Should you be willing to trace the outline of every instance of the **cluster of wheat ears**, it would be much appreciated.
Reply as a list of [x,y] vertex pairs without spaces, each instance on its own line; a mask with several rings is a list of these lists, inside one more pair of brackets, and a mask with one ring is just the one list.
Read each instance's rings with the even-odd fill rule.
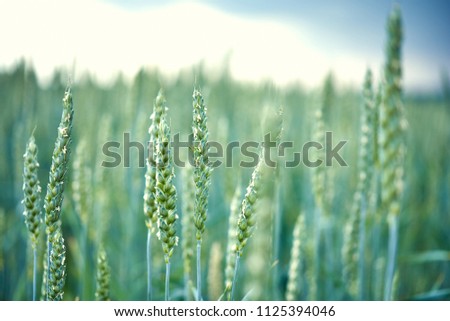
[[[350,294],[356,299],[364,299],[366,224],[367,216],[378,222],[370,233],[376,237],[380,237],[379,225],[386,217],[389,228],[389,236],[384,283],[384,300],[392,299],[395,288],[396,261],[396,249],[398,234],[398,217],[401,211],[400,204],[402,192],[404,148],[404,127],[401,82],[402,78],[401,61],[402,26],[400,12],[396,7],[389,17],[385,64],[379,90],[375,94],[371,70],[367,71],[363,88],[364,102],[361,115],[358,172],[358,183],[353,202],[354,206],[344,233],[342,276]],[[192,125],[194,166],[183,169],[184,193],[182,210],[177,208],[177,191],[174,180],[175,173],[171,148],[171,127],[164,94],[161,90],[155,100],[148,131],[152,157],[147,158],[143,210],[148,231],[147,240],[147,300],[153,299],[152,257],[161,253],[152,253],[152,241],[161,243],[166,270],[165,279],[165,301],[170,299],[170,273],[171,261],[180,237],[184,271],[185,299],[202,300],[202,242],[208,217],[208,200],[211,177],[214,173],[209,158],[207,107],[201,91],[196,86],[192,96]],[[34,266],[33,281],[33,301],[37,294],[37,245],[41,228],[41,222],[45,222],[46,246],[41,296],[41,300],[62,300],[66,275],[66,251],[62,230],[61,212],[71,147],[74,108],[71,87],[64,94],[62,115],[54,148],[46,193],[42,207],[40,196],[41,189],[37,174],[38,164],[38,149],[32,133],[26,146],[23,172],[24,214],[32,245]],[[258,164],[254,169],[243,198],[239,186],[230,205],[229,229],[226,255],[225,280],[222,292],[215,290],[221,300],[242,299],[236,297],[235,288],[238,281],[240,261],[249,239],[255,234],[257,206],[260,201],[260,193],[267,175],[274,175],[276,182],[280,180],[279,167],[274,171],[265,167],[262,146]],[[331,247],[328,228],[333,220],[333,213],[329,205],[328,172],[321,166],[313,172],[312,180],[315,205],[315,248],[312,255],[317,254],[320,246]],[[293,233],[293,239],[285,298],[293,301],[302,289],[300,274],[306,272],[302,269],[301,260],[306,251],[304,246],[305,224],[304,215],[299,215]],[[107,254],[101,243],[98,252],[96,299],[110,300],[109,282],[111,275]],[[80,183],[87,174],[82,172],[82,152],[77,152],[74,167],[73,193],[77,211],[83,215],[89,215],[84,207],[90,194],[82,188],[87,184]],[[325,98],[324,103],[314,119],[316,140],[323,141],[327,125],[327,103]],[[319,267],[313,265],[308,274],[310,299],[319,299],[315,285],[319,277]],[[273,133],[279,143],[283,128],[282,112],[280,112]],[[176,229],[179,213],[182,217],[181,234]],[[196,283],[191,280],[192,265],[196,266]],[[334,257],[330,254],[323,265],[333,264]],[[82,150],[84,145],[80,142],[77,146]],[[216,252],[221,253],[217,244]]]

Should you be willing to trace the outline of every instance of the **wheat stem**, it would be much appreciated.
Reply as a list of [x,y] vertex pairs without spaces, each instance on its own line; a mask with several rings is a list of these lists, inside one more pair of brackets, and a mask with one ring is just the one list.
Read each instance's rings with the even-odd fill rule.
[[194,222],[196,228],[197,250],[197,300],[201,300],[201,252],[201,246],[202,238],[205,228],[205,223],[207,218],[208,200],[210,181],[210,177],[212,170],[209,163],[208,156],[208,141],[207,114],[206,116],[207,109],[202,95],[199,90],[194,89],[193,96],[193,113],[192,130],[194,142],[194,161],[195,165],[194,170],[195,196],[194,211],[195,215]]
[[166,268],[165,285],[165,301],[169,301],[169,294],[170,276],[170,262],[167,262],[166,264]]
[[151,234],[152,234],[150,229],[148,229],[147,234],[147,241],[146,245],[147,253],[147,300],[152,300],[152,284],[151,279],[152,275],[151,270],[152,253],[151,248]]
[[201,301],[202,300],[201,295],[201,242],[199,239],[197,242],[196,252],[197,251],[196,261],[197,281],[197,290],[196,297],[197,301]]
[[388,257],[386,270],[385,283],[384,300],[392,300],[392,294],[393,284],[395,272],[395,259],[397,254],[398,232],[398,217],[395,216],[391,216],[388,221],[389,227],[388,255]]
[[33,281],[32,290],[33,294],[32,295],[33,301],[36,301],[36,296],[37,278],[37,248],[34,248],[33,251]]
[[230,300],[232,301],[234,300],[234,296],[236,284],[237,277],[239,266],[240,258],[240,254],[238,253],[236,253],[235,266],[234,272],[232,285],[231,288],[231,293]]

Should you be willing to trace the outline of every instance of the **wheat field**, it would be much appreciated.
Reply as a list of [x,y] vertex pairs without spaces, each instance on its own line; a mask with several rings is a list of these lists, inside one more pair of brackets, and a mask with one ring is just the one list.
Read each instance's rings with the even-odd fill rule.
[[[320,87],[310,90],[298,84],[276,86],[269,81],[251,83],[235,80],[226,68],[213,78],[200,64],[174,78],[165,78],[163,70],[141,69],[131,82],[119,75],[110,85],[100,84],[88,74],[72,82],[67,71],[58,69],[48,85],[39,83],[33,67],[25,61],[18,62],[13,69],[0,71],[0,300],[409,300],[450,300],[450,107],[450,82],[444,73],[440,92],[421,95],[405,94],[402,88],[402,23],[400,11],[395,8],[387,20],[384,47],[384,64],[362,74],[359,89],[341,85],[331,71]],[[271,150],[275,167],[264,161],[270,153],[262,144],[251,147],[252,155],[260,155],[251,166],[242,166],[250,157],[235,150],[220,166],[213,166],[214,148],[234,142],[263,142],[267,134],[276,147]],[[309,166],[305,160],[293,166],[288,165],[307,142],[318,142],[327,148],[311,148],[310,160],[324,159],[321,166]],[[328,133],[332,134],[333,146],[344,140],[340,153],[345,165],[333,160],[326,165]],[[170,147],[175,136],[186,142],[191,134],[195,142],[178,155]],[[178,166],[177,157],[186,163],[191,150],[193,165]],[[287,142],[293,145],[281,156],[278,147]]]

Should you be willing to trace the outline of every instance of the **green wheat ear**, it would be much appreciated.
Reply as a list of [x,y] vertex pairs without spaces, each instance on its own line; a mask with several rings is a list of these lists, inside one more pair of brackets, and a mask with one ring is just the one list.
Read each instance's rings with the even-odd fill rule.
[[47,187],[47,191],[44,202],[45,216],[45,221],[47,228],[47,233],[50,234],[54,233],[57,229],[57,224],[60,218],[66,174],[68,165],[70,151],[71,135],[73,124],[73,113],[74,113],[71,89],[69,87],[65,93],[63,100],[63,110],[60,124],[58,128],[58,134],[52,157],[52,163],[50,168],[49,181]]
[[24,198],[22,202],[24,206],[24,210],[23,214],[25,217],[25,222],[29,232],[33,251],[33,301],[36,300],[37,262],[37,247],[41,223],[42,223],[40,203],[40,196],[41,188],[38,177],[38,170],[39,164],[37,160],[37,156],[38,150],[36,145],[34,136],[32,134],[27,144],[24,156],[23,187]]
[[195,165],[194,170],[195,194],[195,202],[194,206],[195,218],[195,225],[197,229],[196,236],[197,240],[201,242],[205,228],[205,224],[207,217],[208,198],[210,182],[211,169],[208,158],[208,138],[209,134],[207,126],[207,118],[206,113],[207,109],[202,95],[199,90],[195,89],[193,95],[193,121],[192,128],[194,143],[194,161]]
[[250,182],[247,188],[246,193],[243,200],[240,208],[240,212],[237,225],[238,226],[237,235],[237,240],[235,250],[238,256],[241,256],[249,238],[252,236],[255,226],[255,220],[256,202],[259,196],[259,191],[261,187],[261,174],[263,163],[263,157],[260,155],[260,159],[257,165],[252,174]]
[[150,117],[151,123],[148,131],[149,135],[149,150],[148,157],[146,161],[145,187],[143,196],[144,204],[143,210],[146,218],[147,234],[147,296],[147,300],[152,300],[152,262],[151,239],[152,234],[156,233],[158,221],[158,205],[156,199],[157,170],[156,165],[157,152],[156,147],[157,138],[159,137],[158,128],[162,116],[164,115],[165,111],[164,99],[162,91],[160,91],[154,102],[153,111]]
[[144,204],[144,213],[146,217],[146,224],[151,233],[156,232],[158,218],[157,214],[156,193],[156,145],[159,134],[158,127],[165,112],[165,102],[162,90],[158,94],[154,104],[153,111],[150,117],[151,124],[148,131],[149,133],[150,145],[149,156],[147,160],[147,169],[145,177]]
[[243,200],[240,207],[240,211],[237,222],[236,239],[234,250],[236,255],[235,258],[235,263],[233,281],[231,287],[230,297],[233,301],[240,258],[249,239],[253,234],[255,227],[256,219],[255,215],[256,209],[256,202],[260,196],[259,197],[259,192],[262,186],[261,181],[262,169],[264,161],[263,154],[260,154],[259,161],[253,172],[248,186]]
[[178,237],[176,234],[176,222],[178,219],[176,204],[177,200],[177,192],[174,183],[174,176],[173,160],[170,148],[170,143],[171,139],[170,128],[167,120],[164,95],[160,92],[157,97],[155,105],[160,106],[162,111],[161,117],[156,129],[156,139],[155,162],[156,170],[156,195],[155,199],[157,208],[158,221],[158,230],[157,235],[162,245],[166,267],[165,301],[169,301],[170,259],[173,254],[174,249],[178,244]]
[[24,210],[23,214],[25,218],[25,222],[30,234],[32,247],[35,249],[37,245],[39,236],[41,220],[40,198],[41,188],[37,173],[39,165],[37,158],[38,149],[36,145],[34,136],[32,134],[27,144],[24,156],[23,188],[24,195],[24,199],[22,202],[24,206]]
[[176,234],[175,223],[178,218],[176,207],[177,194],[176,193],[176,188],[173,181],[175,176],[174,174],[173,161],[170,149],[170,129],[165,116],[161,118],[158,130],[158,136],[156,143],[156,203],[158,207],[158,236],[161,241],[165,258],[165,262],[169,263],[175,247],[178,243],[178,238]]

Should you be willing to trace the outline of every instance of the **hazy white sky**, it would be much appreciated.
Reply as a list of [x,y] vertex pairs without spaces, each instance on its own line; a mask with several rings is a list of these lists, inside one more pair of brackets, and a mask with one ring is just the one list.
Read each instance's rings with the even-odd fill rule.
[[[6,1],[0,0],[0,68],[9,68],[22,57],[33,64],[41,79],[47,79],[56,67],[75,68],[74,79],[87,69],[100,80],[107,80],[120,71],[131,78],[141,66],[156,67],[163,73],[172,75],[201,61],[210,69],[220,68],[224,61],[228,59],[231,73],[235,78],[246,80],[272,79],[279,84],[299,80],[307,87],[312,87],[320,84],[328,71],[332,70],[341,83],[360,85],[366,68],[370,67],[378,74],[382,66],[384,42],[384,21],[374,33],[372,46],[379,50],[369,50],[362,42],[360,51],[357,43],[339,45],[339,36],[335,42],[321,36],[322,31],[312,28],[310,23],[285,19],[281,16],[241,14],[216,6],[212,7],[197,1],[170,1],[168,5],[129,7],[99,0],[39,0],[24,0]],[[415,52],[404,51],[405,83],[408,89],[420,88],[425,89],[436,88],[439,83],[439,70],[443,67],[449,69],[449,64],[429,60]],[[370,30],[365,34],[370,36]]]

